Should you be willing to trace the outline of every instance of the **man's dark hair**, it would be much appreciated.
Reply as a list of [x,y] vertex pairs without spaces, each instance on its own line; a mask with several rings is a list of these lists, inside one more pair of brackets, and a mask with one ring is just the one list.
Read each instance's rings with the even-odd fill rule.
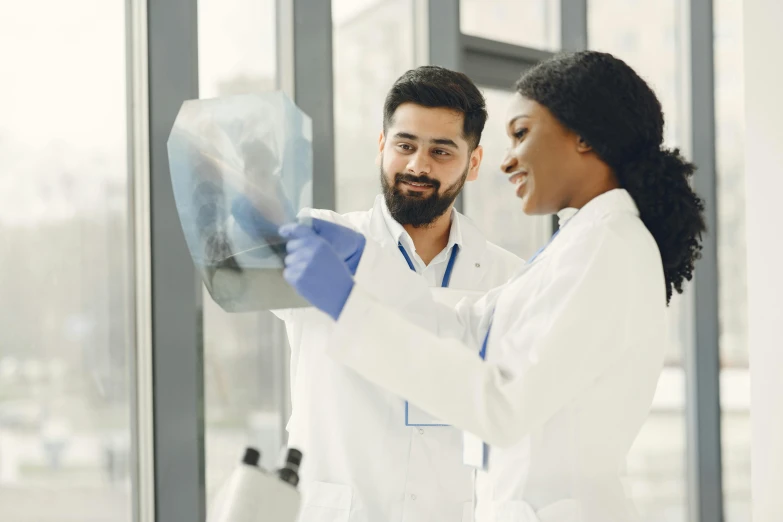
[[385,133],[392,123],[394,114],[398,107],[405,103],[413,103],[425,107],[450,109],[464,114],[463,137],[468,143],[471,151],[478,146],[487,118],[486,101],[476,85],[464,74],[436,66],[423,66],[406,72],[396,81],[387,95],[384,105],[384,113],[383,128]]
[[561,123],[584,139],[601,159],[612,168],[619,183],[634,199],[642,220],[656,241],[662,258],[668,302],[674,291],[682,293],[684,280],[692,280],[695,261],[700,258],[702,248],[701,235],[705,231],[704,202],[690,187],[690,180],[695,171],[695,166],[683,158],[677,149],[663,147],[664,118],[659,100],[644,80],[624,62],[609,54],[591,51],[584,51],[557,56],[541,63],[523,75],[515,87],[521,95],[546,107]]

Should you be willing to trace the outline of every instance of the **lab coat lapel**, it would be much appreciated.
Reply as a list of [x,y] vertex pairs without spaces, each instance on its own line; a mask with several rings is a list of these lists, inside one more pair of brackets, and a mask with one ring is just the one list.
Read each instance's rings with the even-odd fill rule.
[[471,290],[481,288],[482,281],[489,272],[491,262],[487,248],[487,242],[483,235],[472,221],[463,215],[455,211],[454,219],[458,219],[462,238],[462,245],[453,269],[450,287],[456,289],[462,289]]
[[378,195],[370,212],[369,231],[368,229],[369,237],[385,248],[397,248],[397,240],[392,235],[387,226],[383,216],[383,207],[385,203],[383,195]]

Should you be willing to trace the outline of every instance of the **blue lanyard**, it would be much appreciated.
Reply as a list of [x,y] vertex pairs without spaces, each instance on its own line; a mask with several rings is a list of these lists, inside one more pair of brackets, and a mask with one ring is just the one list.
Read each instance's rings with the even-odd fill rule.
[[[443,288],[448,288],[453,268],[459,249],[459,245],[453,244],[452,251],[443,278],[441,286]],[[417,272],[411,260],[402,244],[398,241],[398,247],[406,261],[410,269],[415,272]]]
[[[443,288],[448,288],[454,264],[458,254],[459,248],[458,244],[453,244],[452,251],[443,278],[441,286]],[[435,426],[442,427],[449,426],[446,424],[411,424],[409,421],[409,406],[408,401],[405,401],[405,426]],[[415,266],[400,241],[398,243],[398,247],[409,267],[414,272],[416,272]]]

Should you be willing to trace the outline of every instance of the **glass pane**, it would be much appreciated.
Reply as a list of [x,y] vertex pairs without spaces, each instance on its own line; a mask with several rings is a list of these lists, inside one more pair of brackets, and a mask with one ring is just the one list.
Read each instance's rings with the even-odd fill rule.
[[[666,366],[661,377],[650,415],[628,457],[628,473],[629,487],[645,522],[685,522],[687,518],[685,376],[682,366],[683,354],[689,349],[692,336],[692,295],[688,292],[683,296],[675,298],[669,310],[669,341],[667,348]],[[688,72],[683,63],[685,51],[681,44],[687,40],[681,15],[682,5],[674,0],[647,2],[620,0],[591,0],[588,4],[588,24],[590,48],[607,51],[624,60],[651,84],[662,104],[666,119],[665,141],[668,146],[686,147],[689,143],[688,111],[682,80]]]
[[199,88],[200,98],[208,98],[276,89],[276,0],[198,0],[198,52]]
[[288,351],[284,325],[269,312],[236,314],[227,313],[215,304],[204,288],[204,355],[207,495],[208,505],[239,462],[244,446],[251,445],[262,452],[261,466],[268,470],[279,465],[278,459],[284,440],[284,420],[287,416],[287,364]]
[[0,63],[4,64],[0,94],[0,236],[4,240],[0,278],[0,438],[0,519],[12,521],[59,522],[131,521],[131,389],[130,371],[132,298],[129,242],[125,3],[120,0],[45,1],[15,3],[11,16],[0,16]]
[[500,167],[508,146],[508,138],[505,132],[505,120],[507,107],[512,96],[511,92],[487,88],[481,88],[486,99],[489,117],[482,135],[481,143],[484,148],[484,154],[478,180],[467,183],[463,192],[463,208],[466,215],[470,217],[485,234],[488,240],[516,254],[524,259],[531,257],[548,239],[551,233],[551,217],[529,217],[521,211],[520,201],[509,187],[507,177],[501,172]]
[[369,209],[380,190],[379,168],[375,162],[378,152],[378,140],[383,121],[383,105],[386,94],[396,79],[406,71],[414,67],[414,28],[412,0],[332,0],[333,20],[334,99],[337,211],[341,213]]
[[[287,415],[287,390],[286,369],[287,347],[284,326],[270,313],[229,314],[213,302],[207,291],[203,288],[204,365],[206,480],[208,510],[216,493],[236,466],[246,445],[256,446],[262,453],[262,466],[269,469],[276,466],[283,439],[283,420]],[[275,0],[198,0],[199,59],[199,86],[201,99],[276,89],[276,21]]]
[[718,254],[720,329],[722,430],[725,519],[729,522],[750,522],[750,421],[749,417],[750,387],[748,364],[745,209],[744,144],[744,110],[742,2],[730,0],[716,0],[714,8],[715,38],[715,85],[718,221]]
[[463,33],[493,40],[498,40],[527,47],[554,51],[560,49],[560,2],[549,0],[460,0],[460,26]]

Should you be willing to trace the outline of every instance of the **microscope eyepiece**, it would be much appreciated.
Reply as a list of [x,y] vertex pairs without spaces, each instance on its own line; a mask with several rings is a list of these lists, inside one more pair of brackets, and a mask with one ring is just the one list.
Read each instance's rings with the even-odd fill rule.
[[302,453],[298,449],[290,448],[287,453],[285,465],[277,472],[280,479],[294,486],[297,486],[299,481],[298,471],[302,460]]
[[247,465],[258,467],[259,465],[261,453],[258,450],[252,447],[246,447],[242,462]]
[[302,458],[302,452],[294,448],[288,450],[286,461],[286,467],[293,467],[297,472],[301,464]]

